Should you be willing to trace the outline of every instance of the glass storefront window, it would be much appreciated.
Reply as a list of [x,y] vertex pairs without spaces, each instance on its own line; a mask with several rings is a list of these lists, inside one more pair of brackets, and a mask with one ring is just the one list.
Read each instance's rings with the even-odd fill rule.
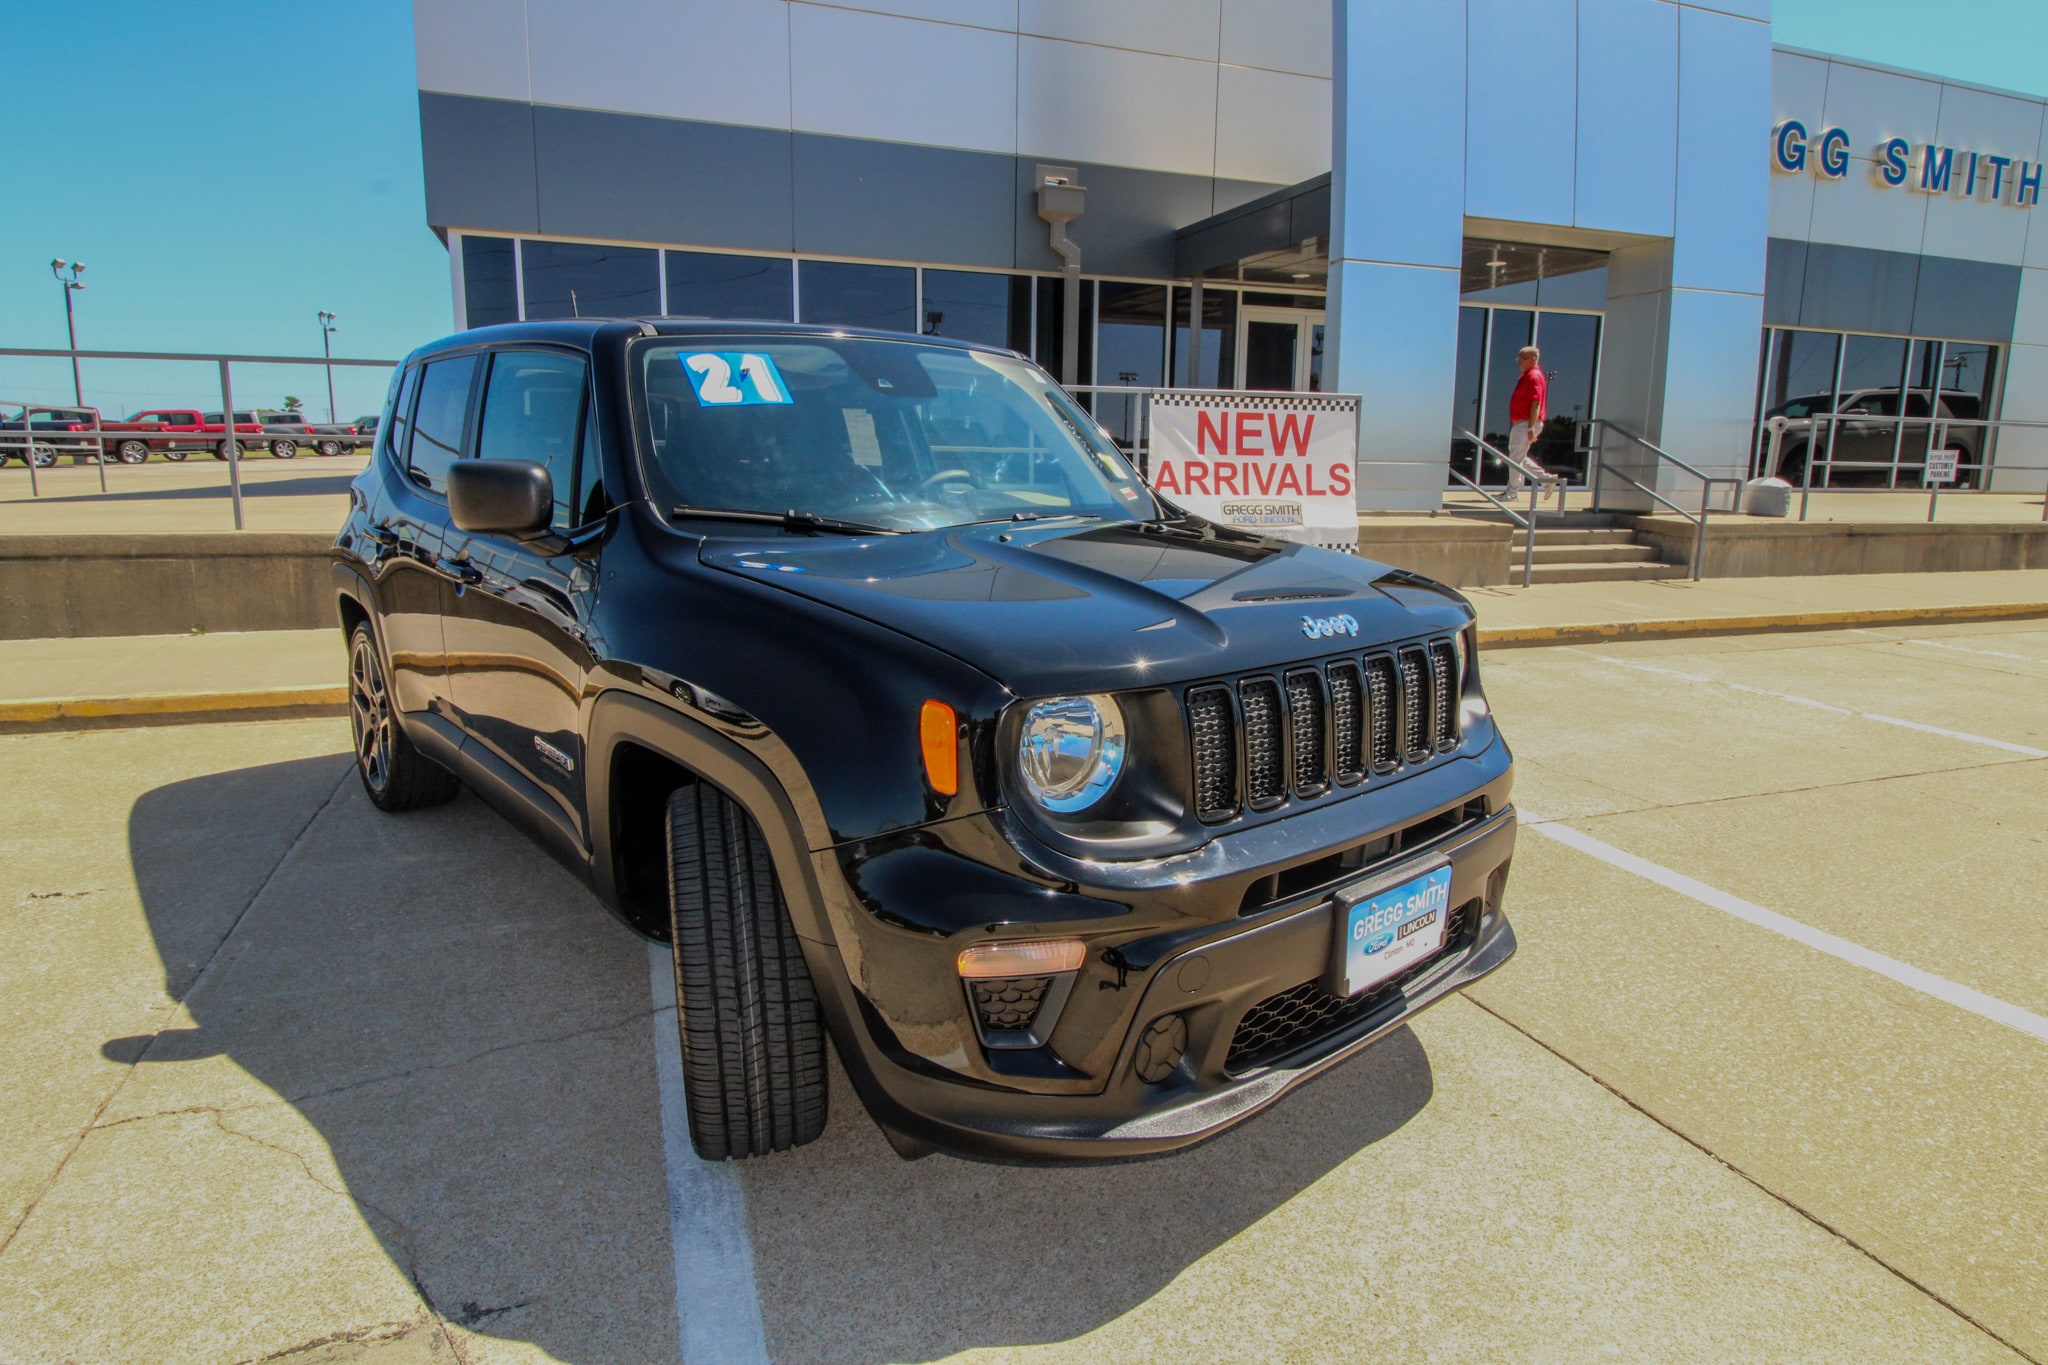
[[[1037,324],[1035,361],[1056,379],[1062,377],[1062,319],[1064,315],[1064,280],[1056,275],[1036,279],[1035,304]],[[1082,281],[1079,327],[1079,355],[1076,373],[1076,383],[1091,383],[1094,343],[1095,281]]]
[[659,311],[658,251],[651,248],[633,248],[575,243],[526,240],[520,243],[526,319],[654,317]]
[[790,321],[794,318],[791,261],[785,257],[759,257],[670,250],[666,252],[667,310],[670,316],[700,316],[709,318]]
[[475,327],[517,321],[519,316],[514,255],[515,245],[512,239],[463,235],[462,241],[462,267],[466,326]]
[[1452,468],[1478,482],[1482,475],[1477,445],[1463,433],[1477,433],[1482,421],[1481,410],[1484,377],[1486,332],[1489,310],[1479,307],[1460,307],[1453,402]]
[[923,273],[923,316],[921,330],[925,335],[944,336],[1030,352],[1029,324],[1030,277],[977,272],[926,269]]
[[1230,387],[1236,373],[1235,343],[1237,327],[1238,292],[1210,287],[1204,289],[1200,375],[1189,377],[1190,315],[1192,290],[1176,286],[1171,293],[1174,322],[1172,386],[1216,389]]
[[1532,453],[1538,462],[1553,472],[1570,473],[1576,482],[1585,482],[1585,456],[1577,452],[1580,429],[1593,413],[1602,316],[1594,314],[1539,312],[1535,342],[1541,349],[1541,363],[1547,383],[1546,422]]
[[1480,432],[1486,441],[1500,451],[1507,451],[1509,444],[1509,405],[1519,372],[1517,357],[1521,348],[1532,343],[1534,331],[1534,313],[1527,310],[1496,308],[1493,313],[1488,342],[1487,389],[1483,414],[1485,423]]
[[[1165,327],[1168,301],[1166,286],[1103,281],[1099,284],[1096,376],[1101,385],[1155,387],[1162,385],[1165,368]],[[1138,440],[1138,404],[1134,395],[1098,394],[1093,409],[1097,418],[1127,452],[1134,449]]]
[[906,332],[915,331],[915,269],[911,267],[805,260],[799,264],[799,305],[803,322]]

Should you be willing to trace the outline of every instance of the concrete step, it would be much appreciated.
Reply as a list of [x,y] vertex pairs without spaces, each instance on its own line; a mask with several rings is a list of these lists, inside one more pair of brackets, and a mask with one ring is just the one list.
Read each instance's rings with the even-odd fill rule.
[[[1657,551],[1652,547],[1630,543],[1548,545],[1539,539],[1534,550],[1534,559],[1537,564],[1655,563],[1658,557]],[[1523,551],[1518,545],[1514,553],[1519,556]]]
[[[1636,581],[1685,578],[1687,574],[1685,567],[1676,565],[1632,563],[1628,564],[1536,564],[1531,575],[1531,583],[1551,583],[1621,581]],[[1520,568],[1516,565],[1509,582],[1519,584],[1521,580]]]
[[[1536,535],[1536,542],[1539,547],[1547,545],[1632,543],[1634,533],[1627,529],[1578,528],[1562,529],[1539,525]],[[1512,543],[1519,547],[1526,538],[1526,533],[1517,529],[1511,536]]]

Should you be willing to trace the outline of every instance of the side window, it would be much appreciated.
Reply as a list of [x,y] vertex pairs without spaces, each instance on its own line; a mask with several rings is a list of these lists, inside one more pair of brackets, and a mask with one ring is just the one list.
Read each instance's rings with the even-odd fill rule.
[[387,454],[402,465],[406,454],[406,437],[410,430],[413,401],[416,395],[420,371],[416,368],[406,371],[381,426]]
[[413,480],[432,491],[444,493],[446,472],[460,456],[470,393],[479,358],[473,354],[427,364],[421,376],[408,457],[408,468]]
[[497,353],[492,361],[479,432],[477,454],[484,459],[533,461],[548,469],[554,487],[554,527],[565,531],[576,524],[578,435],[583,425],[588,367],[583,357],[559,352],[510,350]]
[[586,525],[604,518],[611,508],[604,488],[602,452],[594,404],[586,403],[586,407],[580,464],[580,480],[583,485],[583,507],[576,524]]

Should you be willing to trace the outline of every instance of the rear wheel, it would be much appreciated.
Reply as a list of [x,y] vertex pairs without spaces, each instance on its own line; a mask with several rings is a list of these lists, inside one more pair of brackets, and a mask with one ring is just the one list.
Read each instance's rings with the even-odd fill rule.
[[146,462],[149,452],[148,444],[141,440],[130,440],[120,441],[116,447],[116,456],[122,464],[137,465]]
[[357,624],[351,633],[348,690],[357,772],[372,803],[389,813],[446,803],[459,792],[459,779],[417,751],[398,723],[381,656],[368,624]]
[[813,1141],[823,1130],[827,1113],[824,1036],[814,989],[761,831],[738,803],[713,787],[699,785],[680,788],[668,800],[672,920],[687,1111],[693,1147],[702,1159],[720,1160],[766,1154]]
[[213,447],[214,458],[225,461],[230,459],[230,453],[231,443],[224,441]]
[[337,456],[342,453],[343,446],[339,441],[324,440],[317,443],[316,449],[321,456],[330,457]]
[[37,444],[32,447],[33,463],[36,468],[50,468],[56,463],[57,453],[54,447],[44,444]]
[[298,443],[291,440],[276,440],[271,442],[269,447],[271,455],[277,459],[286,460],[295,458],[299,448]]
[[187,459],[190,452],[184,449],[168,449],[163,452],[165,460],[173,462],[182,462]]

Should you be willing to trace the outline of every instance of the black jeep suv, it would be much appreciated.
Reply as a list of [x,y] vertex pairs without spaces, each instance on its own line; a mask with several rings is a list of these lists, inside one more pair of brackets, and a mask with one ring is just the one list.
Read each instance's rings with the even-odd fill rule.
[[1509,958],[1515,941],[1500,906],[1515,834],[1510,756],[1480,689],[1472,611],[1459,595],[1409,572],[1205,523],[1154,496],[1098,424],[1041,370],[1009,351],[926,338],[788,325],[587,320],[490,326],[420,348],[398,372],[333,559],[360,775],[372,801],[391,812],[448,800],[463,783],[533,835],[637,931],[674,944],[691,1138],[708,1159],[762,1154],[814,1139],[826,1119],[825,1036],[897,1150],[1098,1157],[1170,1150],[1240,1121]]

